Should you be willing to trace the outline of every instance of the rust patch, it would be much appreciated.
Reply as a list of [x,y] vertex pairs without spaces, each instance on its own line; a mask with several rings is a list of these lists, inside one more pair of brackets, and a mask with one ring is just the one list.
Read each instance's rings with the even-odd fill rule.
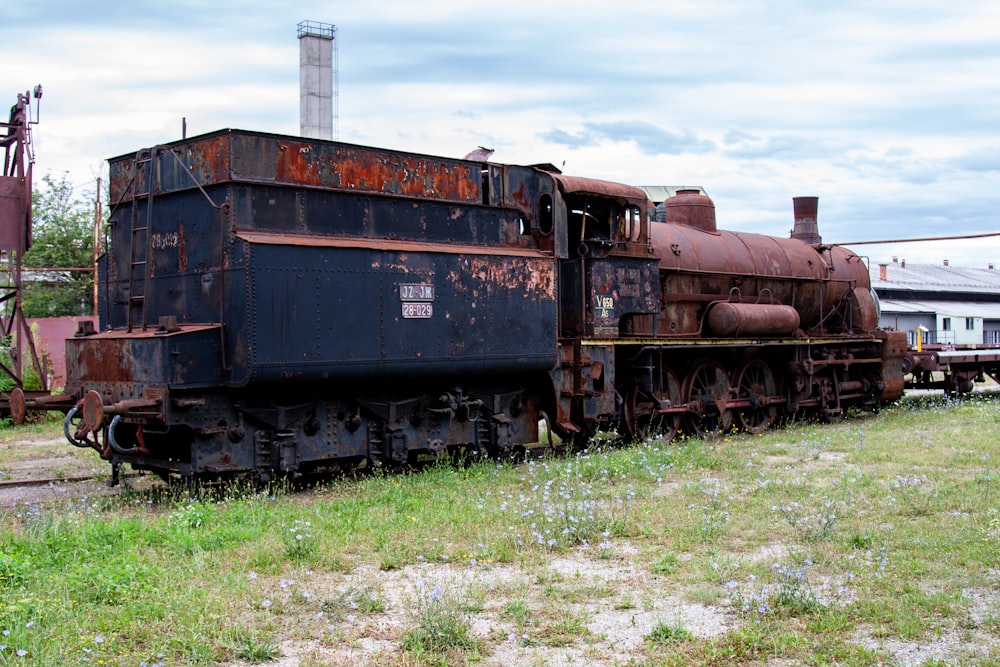
[[516,258],[474,257],[467,258],[467,274],[472,282],[478,284],[473,287],[473,293],[488,299],[496,289],[506,292],[518,292],[524,299],[553,299],[555,293],[554,264],[550,262],[526,262]]
[[436,199],[466,203],[480,203],[483,197],[479,163],[328,142],[238,131],[226,131],[216,134],[179,141],[157,150],[151,170],[144,167],[136,168],[135,154],[112,158],[109,183],[112,201],[123,201],[134,198],[136,192],[147,192],[147,172],[173,176],[155,178],[154,193],[161,194],[161,185],[167,189],[190,183],[190,178],[180,172],[176,162],[180,158],[202,186],[226,182],[268,182]]
[[531,196],[525,187],[524,182],[519,182],[516,188],[509,195],[511,199],[521,211],[529,212],[533,210],[534,203]]
[[0,219],[3,223],[0,227],[0,248],[22,252],[29,242],[30,230],[25,228],[25,223],[28,210],[26,203],[30,198],[30,194],[26,194],[26,180],[22,178],[4,175],[0,171]]
[[564,193],[589,193],[618,198],[637,206],[646,206],[649,202],[648,197],[643,189],[614,182],[590,178],[570,176],[552,173],[552,178],[556,180]]
[[178,228],[178,269],[181,274],[187,272],[188,260],[186,249],[185,228],[182,222]]
[[115,341],[92,338],[87,340],[70,342],[77,348],[75,354],[67,358],[76,368],[69,371],[70,377],[85,378],[97,381],[129,381],[133,379],[132,359],[127,350],[127,340],[121,340]]
[[482,199],[478,168],[463,162],[354,146],[320,144],[313,142],[282,139],[275,160],[275,174],[278,181],[317,186],[335,187],[354,190],[409,196],[416,196],[475,203]]

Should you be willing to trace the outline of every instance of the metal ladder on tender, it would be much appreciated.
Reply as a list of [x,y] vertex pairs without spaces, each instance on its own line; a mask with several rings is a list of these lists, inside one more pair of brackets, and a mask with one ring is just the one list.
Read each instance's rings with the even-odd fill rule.
[[[154,159],[157,149],[142,149],[136,153],[133,180],[135,191],[133,197],[129,249],[129,269],[126,324],[128,332],[132,332],[136,324],[134,313],[139,310],[139,325],[144,331],[147,326],[147,310],[146,297],[149,285],[149,263],[152,247],[152,236],[149,231],[152,223]],[[144,222],[140,220],[139,205],[144,199],[146,203]],[[137,253],[137,247],[141,243],[144,247],[140,259]],[[137,294],[136,289],[141,280],[142,292]],[[145,184],[145,192],[139,192],[141,184]]]

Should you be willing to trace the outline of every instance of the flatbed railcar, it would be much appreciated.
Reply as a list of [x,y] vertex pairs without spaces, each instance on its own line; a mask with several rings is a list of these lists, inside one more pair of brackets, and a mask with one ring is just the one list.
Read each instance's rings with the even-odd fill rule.
[[979,345],[934,343],[911,347],[904,363],[906,374],[905,389],[941,391],[950,395],[961,395],[969,393],[973,390],[976,383],[986,383],[988,378],[1000,385],[1000,349]]

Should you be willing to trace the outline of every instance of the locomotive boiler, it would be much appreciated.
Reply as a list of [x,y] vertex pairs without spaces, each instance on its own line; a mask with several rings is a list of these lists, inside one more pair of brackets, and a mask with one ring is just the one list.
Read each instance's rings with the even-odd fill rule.
[[84,326],[67,342],[68,392],[77,402],[65,420],[67,437],[76,446],[96,448],[117,470],[123,463],[170,478],[218,478],[248,472],[264,479],[336,468],[400,466],[462,448],[493,457],[537,442],[540,420],[567,441],[583,442],[598,429],[621,427],[632,437],[686,433],[707,437],[737,426],[755,433],[768,428],[780,414],[810,410],[831,417],[851,407],[868,408],[901,395],[905,334],[877,330],[877,308],[863,261],[845,248],[823,246],[817,230],[814,199],[800,200],[791,239],[717,230],[713,203],[699,192],[682,191],[656,208],[642,188],[563,174],[550,165],[522,166],[412,154],[335,142],[225,129],[110,160],[109,251],[99,260],[100,330]]

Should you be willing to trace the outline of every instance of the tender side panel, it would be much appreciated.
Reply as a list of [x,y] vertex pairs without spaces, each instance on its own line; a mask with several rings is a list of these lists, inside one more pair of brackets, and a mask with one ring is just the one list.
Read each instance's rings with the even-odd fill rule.
[[532,252],[513,254],[498,249],[381,241],[365,243],[318,237],[307,238],[243,233],[249,259],[247,364],[245,381],[277,381],[291,378],[320,380],[351,377],[432,376],[461,373],[493,373],[547,370],[555,364],[557,316],[553,259]]

